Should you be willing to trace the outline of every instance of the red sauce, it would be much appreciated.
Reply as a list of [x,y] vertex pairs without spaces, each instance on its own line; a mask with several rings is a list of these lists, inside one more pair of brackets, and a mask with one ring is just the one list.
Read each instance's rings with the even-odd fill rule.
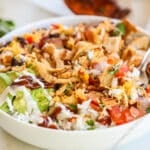
[[61,111],[62,110],[61,107],[56,107],[54,111],[50,116],[52,119],[56,119],[57,116]]
[[52,124],[47,127],[53,129],[58,129],[56,125]]
[[38,126],[39,126],[47,128],[48,127],[48,123],[49,123],[48,117],[44,116],[43,117],[43,122],[38,124]]
[[101,109],[98,102],[96,100],[92,100],[90,104],[91,108],[95,109],[94,110],[99,112],[100,110],[101,112]]
[[111,125],[111,118],[109,116],[106,116],[104,117],[96,120],[101,124],[104,125]]
[[126,16],[130,13],[130,9],[126,8],[124,9],[120,8],[118,4],[113,0],[64,0],[67,5],[72,11],[73,12],[76,14],[81,14],[94,15],[110,17],[115,18],[122,18]]
[[[38,82],[34,82],[31,76],[24,75],[20,77],[18,81],[14,81],[12,84],[12,85],[19,86],[21,85],[26,87],[30,89],[36,89],[41,87]],[[40,79],[43,84],[44,84],[44,88],[48,88],[52,87],[52,84],[49,83],[41,79]]]

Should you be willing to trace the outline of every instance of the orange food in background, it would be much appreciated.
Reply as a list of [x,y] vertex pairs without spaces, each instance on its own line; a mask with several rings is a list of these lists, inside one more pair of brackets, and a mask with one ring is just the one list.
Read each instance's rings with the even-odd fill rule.
[[113,0],[64,0],[67,5],[72,11],[73,12],[76,14],[81,14],[94,15],[110,17],[115,18],[122,18],[126,16],[130,13],[130,9],[126,8],[124,9],[120,8],[118,4]]

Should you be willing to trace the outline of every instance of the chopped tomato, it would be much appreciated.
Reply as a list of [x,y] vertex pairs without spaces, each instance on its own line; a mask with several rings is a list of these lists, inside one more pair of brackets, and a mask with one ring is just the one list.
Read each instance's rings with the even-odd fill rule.
[[132,106],[130,109],[127,109],[123,111],[123,114],[125,118],[126,122],[128,122],[138,118],[144,115],[144,112],[140,110],[139,110],[136,108]]
[[144,113],[136,108],[132,106],[133,107],[122,110],[118,107],[120,106],[114,106],[110,111],[110,115],[112,120],[117,124],[115,125],[123,124],[134,120],[144,115]]
[[98,118],[97,121],[98,122],[103,125],[110,125],[111,123],[111,118],[108,116],[106,116],[102,118]]
[[73,117],[68,118],[69,123],[70,122],[72,122],[76,121],[77,118],[73,116]]
[[123,115],[122,114],[121,110],[117,104],[115,107],[114,105],[110,111],[110,113],[111,119],[117,124],[115,125],[119,125],[125,123],[125,119]]
[[149,93],[150,93],[150,84],[148,87],[147,85],[146,92]]
[[53,129],[58,129],[56,125],[52,124],[47,127]]
[[26,39],[28,42],[30,44],[34,42],[33,37],[30,35],[29,34],[26,38]]
[[122,64],[115,75],[117,77],[121,77],[125,76],[125,74],[129,71],[129,67],[125,64],[123,64],[123,66]]
[[134,107],[131,107],[130,110],[131,115],[135,118],[139,117],[140,115],[140,111]]
[[54,119],[56,119],[57,115],[61,112],[62,108],[60,107],[56,107],[52,114],[50,116]]
[[144,115],[145,113],[145,112],[134,107],[131,107],[130,110],[131,115],[135,118],[138,118]]
[[97,111],[100,111],[101,109],[99,104],[96,100],[92,100],[90,104],[91,108],[92,108]]
[[60,25],[59,27],[59,24],[53,24],[51,25],[53,29],[59,29]]
[[134,120],[134,118],[131,114],[130,110],[129,109],[125,109],[122,113],[122,115],[124,118],[125,122],[129,122],[133,120]]
[[114,59],[112,58],[108,58],[107,61],[108,64],[114,64]]

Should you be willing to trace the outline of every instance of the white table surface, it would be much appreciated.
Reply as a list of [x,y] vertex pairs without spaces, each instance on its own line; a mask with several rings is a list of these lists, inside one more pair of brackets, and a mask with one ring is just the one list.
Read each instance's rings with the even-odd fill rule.
[[[38,7],[35,5],[29,2],[31,0],[0,0],[0,17],[14,20],[16,23],[17,27],[36,21],[54,16],[55,15],[43,9]],[[0,128],[0,150],[42,150],[40,149],[22,142],[16,139],[10,135],[8,134]],[[149,141],[150,133],[147,133],[145,136],[123,147],[118,148],[118,150],[149,150]],[[100,150],[100,148],[97,149]],[[144,24],[139,24],[142,25]],[[135,0],[137,1],[139,0]]]

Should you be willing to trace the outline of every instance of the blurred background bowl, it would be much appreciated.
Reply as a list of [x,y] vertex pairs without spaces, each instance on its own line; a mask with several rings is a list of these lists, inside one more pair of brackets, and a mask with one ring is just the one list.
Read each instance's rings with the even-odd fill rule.
[[[129,16],[127,17],[134,23],[140,26],[144,27],[147,23],[149,19],[150,15],[149,16],[150,12],[149,5],[150,7],[150,1],[148,0],[116,0],[116,1],[121,7],[125,8],[127,7],[131,9],[131,12]],[[37,0],[29,0],[32,2],[54,14],[62,16],[67,15],[75,15],[66,5],[64,2],[64,0],[43,0],[45,1]]]

